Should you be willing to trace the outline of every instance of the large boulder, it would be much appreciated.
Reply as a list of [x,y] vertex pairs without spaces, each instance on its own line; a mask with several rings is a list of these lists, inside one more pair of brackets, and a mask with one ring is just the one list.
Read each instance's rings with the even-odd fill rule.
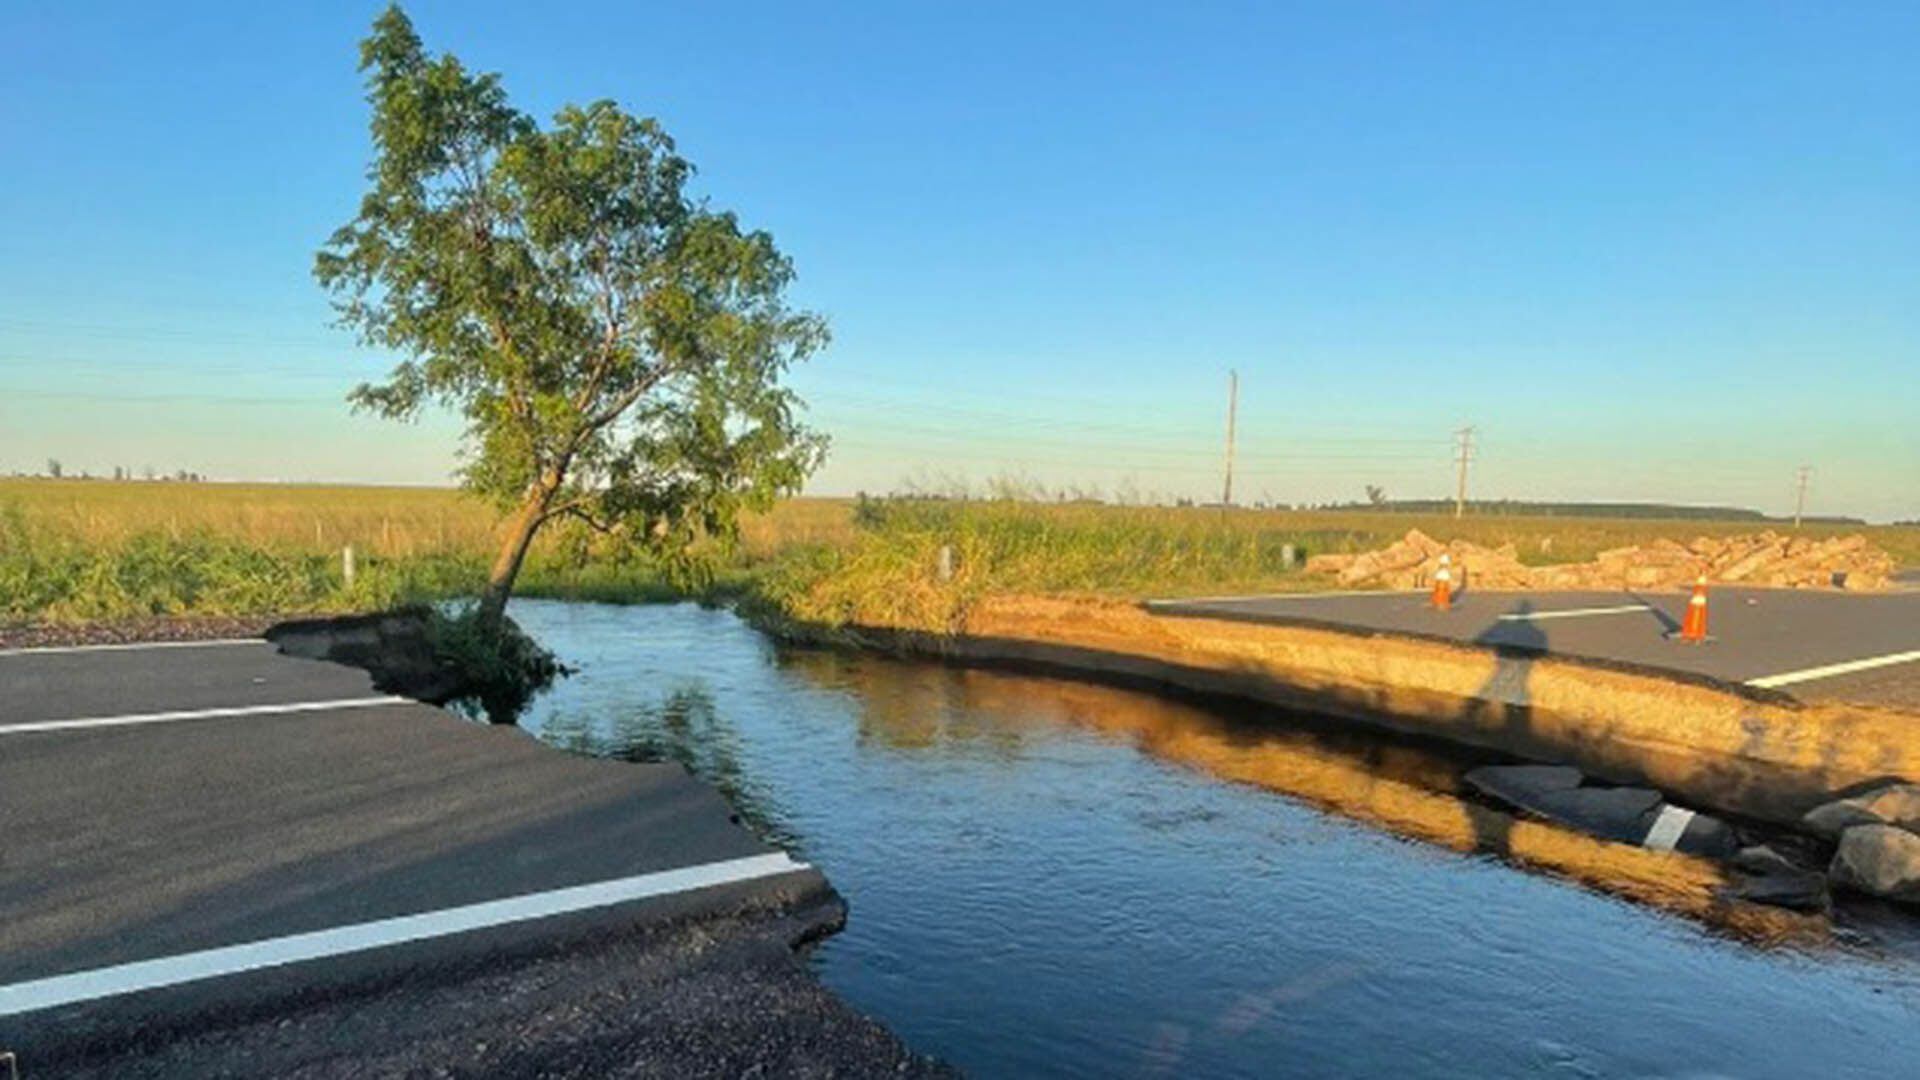
[[1746,579],[1768,563],[1780,557],[1781,552],[1770,543],[1763,542],[1744,546],[1734,550],[1732,561],[1715,567],[1714,575],[1719,581],[1735,582]]
[[1828,874],[1835,884],[1882,898],[1910,903],[1920,903],[1920,835],[1883,823],[1851,826],[1843,832]]
[[1627,588],[1638,589],[1645,589],[1657,587],[1667,582],[1672,576],[1666,568],[1654,565],[1628,566],[1624,576],[1624,583]]
[[1409,539],[1395,544],[1377,553],[1375,557],[1380,571],[1391,572],[1420,566],[1432,558],[1437,559],[1438,551],[1414,542],[1415,537],[1429,545],[1433,542],[1415,532],[1409,534]]
[[1338,580],[1344,585],[1354,585],[1367,582],[1381,571],[1379,553],[1369,552],[1359,555],[1347,562],[1343,568],[1338,571]]
[[1920,785],[1905,783],[1892,783],[1856,795],[1826,803],[1808,812],[1802,819],[1803,825],[1811,832],[1829,838],[1836,837],[1852,826],[1870,824],[1889,824],[1910,830],[1920,830]]
[[1418,529],[1410,529],[1399,544],[1419,553],[1423,558],[1427,557],[1436,556],[1444,550],[1444,546]]

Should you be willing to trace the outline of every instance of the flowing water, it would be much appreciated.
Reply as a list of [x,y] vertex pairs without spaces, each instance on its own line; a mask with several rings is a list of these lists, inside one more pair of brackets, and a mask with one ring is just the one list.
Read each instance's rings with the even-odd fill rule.
[[580,671],[534,705],[524,724],[552,744],[589,754],[678,760],[722,788],[758,830],[819,866],[851,905],[848,927],[810,954],[823,981],[913,1045],[977,1075],[1184,1076],[1901,1076],[1920,1070],[1920,967],[1843,949],[1758,950],[1685,921],[1478,858],[1404,840],[1237,779],[1371,775],[1403,779],[1456,772],[1463,762],[1438,748],[1301,726],[1301,722],[1073,682],[777,646],[728,613],[689,606],[618,607],[517,601],[513,617]]

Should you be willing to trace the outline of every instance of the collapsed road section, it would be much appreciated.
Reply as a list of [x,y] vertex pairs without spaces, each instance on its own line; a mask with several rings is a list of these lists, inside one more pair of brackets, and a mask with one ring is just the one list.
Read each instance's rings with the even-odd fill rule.
[[[0,654],[0,780],[6,822],[0,881],[0,1050],[15,1052],[23,1075],[291,1072],[385,1054],[382,1067],[500,1068],[512,1060],[577,1060],[581,1027],[597,1033],[580,1072],[611,1075],[769,1060],[876,1071],[933,1068],[813,983],[787,949],[727,948],[728,941],[773,938],[790,947],[838,928],[845,909],[818,871],[764,844],[740,826],[722,797],[675,765],[593,761],[550,750],[516,729],[484,726],[375,690],[362,670],[283,656],[259,640],[163,646],[24,650]],[[624,984],[651,970],[654,988],[698,977],[707,1011],[677,1004],[673,1057],[651,1057],[646,986]],[[313,1019],[377,999],[376,1033]],[[476,979],[490,986],[483,1003],[452,989]],[[616,973],[602,970],[612,950],[628,958]],[[538,972],[536,995],[516,965]],[[728,1038],[686,1039],[703,1028]],[[732,1015],[752,997],[751,1017]],[[555,1011],[577,1019],[555,1028]]]

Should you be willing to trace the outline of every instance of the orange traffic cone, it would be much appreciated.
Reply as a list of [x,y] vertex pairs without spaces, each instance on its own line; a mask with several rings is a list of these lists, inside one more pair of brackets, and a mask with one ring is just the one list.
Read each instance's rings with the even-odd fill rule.
[[1701,574],[1694,585],[1678,636],[1679,640],[1698,643],[1707,641],[1708,614],[1707,581],[1705,574]]
[[1450,558],[1449,554],[1442,554],[1435,574],[1430,603],[1433,608],[1440,611],[1448,611],[1451,607],[1451,599],[1453,590]]

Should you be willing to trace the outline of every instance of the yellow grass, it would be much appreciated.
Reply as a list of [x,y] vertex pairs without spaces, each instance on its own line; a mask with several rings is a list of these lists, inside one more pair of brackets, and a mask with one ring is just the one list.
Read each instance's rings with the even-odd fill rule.
[[[1090,595],[1120,598],[1320,590],[1338,587],[1331,576],[1302,573],[1301,564],[1312,554],[1378,549],[1417,527],[1441,540],[1466,539],[1491,546],[1512,543],[1529,563],[1584,562],[1603,550],[1667,537],[1676,540],[1759,531],[1765,523],[1621,519],[1417,515],[1334,511],[1268,511],[981,502],[892,502],[857,506],[851,543],[791,548],[758,578],[761,596],[787,617],[832,625],[846,622],[942,629],[980,599],[995,595]],[[1856,528],[1909,563],[1920,563],[1920,528]],[[954,574],[946,581],[935,575],[941,548],[952,548]],[[1849,531],[1843,527],[1807,526],[1805,535],[1824,536]],[[1284,551],[1294,548],[1294,568],[1287,568]],[[778,514],[766,526],[778,535]]]
[[[1624,519],[1423,515],[1332,511],[1266,511],[1021,503],[909,504],[902,513],[861,515],[852,500],[802,497],[744,521],[739,571],[773,566],[788,588],[830,577],[857,609],[885,594],[903,602],[931,571],[933,550],[949,542],[961,553],[960,573],[969,591],[1092,592],[1118,596],[1325,588],[1328,579],[1282,570],[1279,552],[1288,543],[1301,555],[1382,547],[1415,526],[1441,539],[1462,538],[1489,545],[1512,542],[1527,562],[1582,561],[1607,548],[1667,537],[1678,540],[1757,531],[1757,523]],[[393,590],[321,594],[344,546],[406,594],[466,589],[498,545],[494,508],[453,489],[332,485],[198,484],[0,478],[0,548],[0,570],[12,555],[12,583],[0,572],[0,617],[74,619],[203,610],[210,589],[165,590],[167,544],[201,545],[179,559],[206,559],[206,543],[224,546],[226,556],[253,551],[282,561],[270,566],[248,565],[249,587],[219,592],[222,612],[266,602],[277,575],[290,574],[307,582],[290,606],[349,607],[385,599]],[[525,582],[530,592],[614,599],[656,598],[669,592],[641,561],[554,529],[537,545]],[[1806,527],[1811,537],[1862,531],[1905,565],[1920,565],[1920,527]],[[57,552],[72,581],[57,599],[45,590],[32,599],[20,583],[33,574],[45,575]],[[112,553],[145,544],[139,588],[128,582]],[[119,598],[91,596],[85,581],[119,575]]]
[[[491,555],[498,541],[498,515],[492,507],[456,489],[424,487],[90,481],[0,478],[0,509],[16,507],[34,532],[97,547],[115,546],[141,534],[187,535],[204,532],[264,549],[289,553],[336,554],[347,544],[370,556],[400,558],[429,554]],[[743,543],[749,555],[763,555],[789,543],[838,543],[852,536],[850,505],[846,500],[801,499],[784,503],[771,514],[750,517],[743,526]]]
[[492,545],[496,516],[489,507],[452,489],[399,487],[87,481],[61,481],[0,478],[0,506],[18,506],[30,526],[93,546],[110,546],[150,532],[179,536],[203,531],[269,550],[310,553],[335,552],[348,543],[369,554],[403,556],[427,552],[481,552]]
[[[480,552],[492,549],[498,517],[491,507],[453,488],[88,481],[0,478],[0,506],[17,505],[30,521],[90,544],[113,544],[138,533],[207,531],[263,547],[304,551],[336,551],[347,542],[375,554],[399,556],[425,552]],[[1662,538],[1684,541],[1700,535],[1725,536],[1787,527],[1750,522],[1473,515],[1458,520],[1448,515],[1328,511],[1251,510],[1020,504],[1020,512],[1064,524],[1128,524],[1145,528],[1177,528],[1243,536],[1278,533],[1302,535],[1315,551],[1356,550],[1381,545],[1416,527],[1442,539],[1459,538],[1490,546],[1513,542],[1529,563],[1582,561],[1605,549]],[[794,544],[839,544],[854,537],[851,499],[802,498],[784,501],[771,513],[748,518],[742,533],[749,555],[764,555]],[[1807,525],[1803,534],[1816,538],[1862,532],[1906,566],[1920,566],[1920,527]]]

